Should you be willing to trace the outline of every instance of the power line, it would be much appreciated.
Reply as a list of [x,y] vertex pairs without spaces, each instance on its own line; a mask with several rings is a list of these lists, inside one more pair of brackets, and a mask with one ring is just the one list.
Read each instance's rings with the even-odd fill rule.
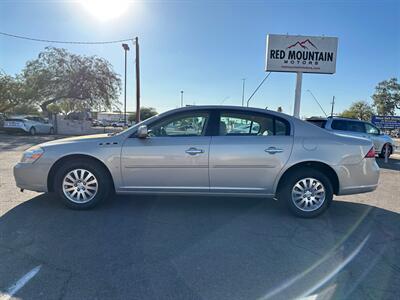
[[325,115],[327,118],[328,116],[317,99],[311,91],[311,90],[308,89],[307,92],[309,92],[316,102],[322,111]]
[[271,74],[273,72],[269,72],[257,87],[248,99],[247,102],[247,107],[249,106],[249,102],[256,93],[258,90],[263,84],[266,80]]
[[81,44],[90,45],[107,44],[111,44],[125,42],[132,41],[134,44],[135,42],[133,38],[128,39],[114,40],[108,41],[69,41],[51,40],[41,39],[23,36],[11,34],[10,33],[0,32],[0,35],[19,39],[32,41],[39,42],[48,43],[69,44]]

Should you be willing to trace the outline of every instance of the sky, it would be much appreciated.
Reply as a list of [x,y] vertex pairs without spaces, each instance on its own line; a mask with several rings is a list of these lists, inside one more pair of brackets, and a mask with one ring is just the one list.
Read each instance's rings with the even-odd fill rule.
[[[336,98],[335,113],[347,108],[353,101],[362,100],[372,103],[371,96],[377,83],[392,77],[400,78],[400,1],[202,1],[132,1],[127,4],[120,0],[111,0],[112,6],[101,12],[101,3],[94,6],[83,1],[16,1],[0,0],[0,32],[50,40],[83,41],[105,41],[138,37],[140,47],[141,93],[142,106],[154,107],[160,112],[180,106],[180,91],[184,90],[184,104],[214,104],[241,105],[242,93],[242,79],[246,77],[245,94],[246,100],[265,76],[265,48],[267,34],[277,34],[331,36],[339,38],[336,73],[332,75],[304,74],[302,87],[301,116],[319,116],[323,114],[308,90],[318,99],[325,111],[329,112],[332,96]],[[8,74],[17,74],[24,68],[26,61],[33,59],[47,46],[63,47],[74,53],[101,56],[110,61],[117,73],[124,75],[124,53],[120,44],[102,45],[62,45],[21,40],[0,36],[0,69]],[[292,73],[278,73],[274,71],[251,100],[250,106],[276,110],[280,105],[285,113],[292,114],[293,109],[296,75]],[[129,112],[135,109],[134,48],[131,44],[128,59],[127,99]]]

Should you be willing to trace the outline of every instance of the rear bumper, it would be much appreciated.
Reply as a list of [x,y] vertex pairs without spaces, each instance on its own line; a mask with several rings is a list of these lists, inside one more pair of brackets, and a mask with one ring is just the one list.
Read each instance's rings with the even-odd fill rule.
[[338,175],[339,181],[339,190],[338,195],[346,195],[353,194],[370,192],[376,189],[378,185],[380,171],[375,159],[371,158],[365,158],[359,164],[349,165],[342,165],[335,168]]
[[341,189],[339,194],[337,195],[347,195],[354,194],[365,193],[374,191],[377,187],[379,185],[375,184],[377,185],[362,186],[354,187],[347,187],[343,189]]
[[25,134],[29,132],[29,130],[28,132],[25,128],[9,127],[3,127],[3,130],[7,133],[25,133]]

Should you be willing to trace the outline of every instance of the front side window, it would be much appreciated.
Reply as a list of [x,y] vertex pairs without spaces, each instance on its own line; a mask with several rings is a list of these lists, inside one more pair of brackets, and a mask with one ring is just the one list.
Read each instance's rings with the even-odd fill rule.
[[204,135],[205,131],[206,124],[208,119],[208,113],[195,113],[188,115],[188,114],[175,117],[171,117],[166,120],[157,123],[149,126],[149,136],[156,137],[167,137],[190,136],[200,136]]
[[365,128],[364,123],[360,122],[352,121],[348,121],[348,131],[363,133],[365,133]]
[[219,135],[226,136],[260,136],[283,135],[289,135],[290,131],[287,121],[271,116],[243,114],[234,112],[230,113],[223,112],[220,116],[219,127]]
[[378,128],[370,124],[366,123],[365,122],[366,132],[369,134],[375,135],[379,135],[380,133]]

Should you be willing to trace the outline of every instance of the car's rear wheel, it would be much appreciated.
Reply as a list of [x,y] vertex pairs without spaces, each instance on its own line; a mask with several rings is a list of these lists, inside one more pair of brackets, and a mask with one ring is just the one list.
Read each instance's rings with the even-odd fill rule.
[[29,131],[29,134],[32,136],[36,135],[36,131],[35,127],[31,127]]
[[[382,148],[381,153],[379,153],[379,156],[380,158],[384,158],[386,153],[386,143]],[[388,147],[387,146],[388,150],[388,159],[392,153],[393,149],[392,151],[392,146],[388,144],[387,143]]]
[[316,217],[326,210],[333,198],[333,190],[332,185],[328,177],[318,170],[316,170],[309,168],[303,168],[289,173],[284,182],[280,187],[280,198],[286,202],[291,212],[297,216],[308,218]]
[[111,180],[103,166],[95,162],[89,161],[78,160],[73,162],[69,162],[62,165],[56,174],[55,181],[55,190],[66,206],[75,209],[89,209],[94,207],[107,197],[111,189]]

